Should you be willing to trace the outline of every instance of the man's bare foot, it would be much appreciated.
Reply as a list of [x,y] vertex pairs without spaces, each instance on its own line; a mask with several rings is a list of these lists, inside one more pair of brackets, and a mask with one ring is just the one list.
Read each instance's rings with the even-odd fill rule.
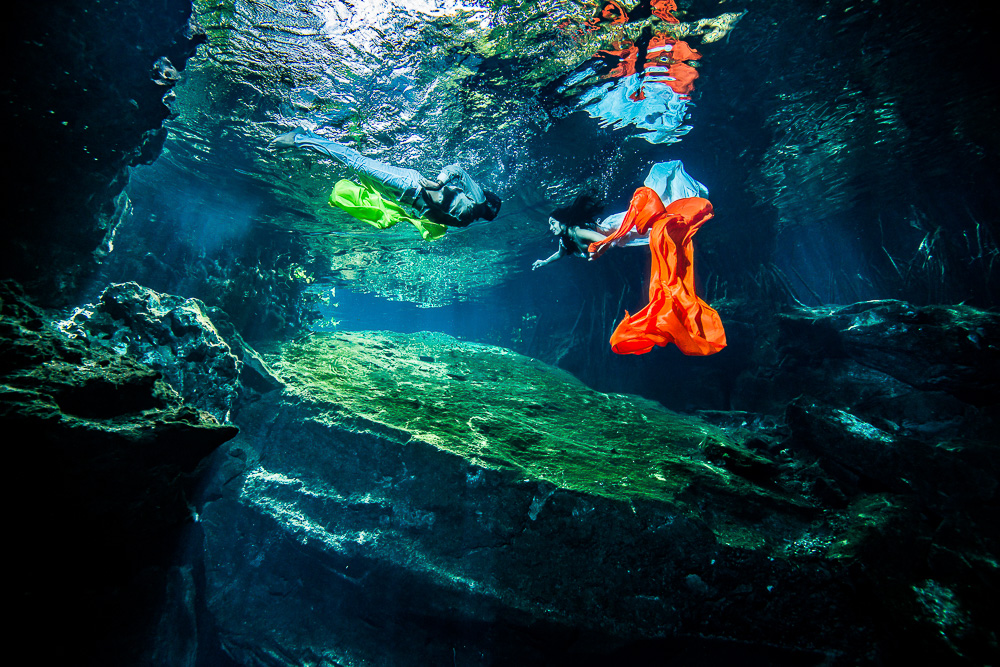
[[268,144],[268,149],[274,151],[290,149],[295,147],[295,138],[306,133],[302,128],[297,128],[293,130],[277,136]]

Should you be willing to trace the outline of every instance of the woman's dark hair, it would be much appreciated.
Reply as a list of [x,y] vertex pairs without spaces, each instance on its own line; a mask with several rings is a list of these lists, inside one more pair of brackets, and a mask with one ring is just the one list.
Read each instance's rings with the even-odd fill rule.
[[551,212],[550,216],[567,227],[581,227],[591,229],[595,228],[600,214],[603,209],[603,205],[599,203],[596,197],[590,193],[583,193],[578,195],[570,205],[558,208]]
[[501,207],[501,199],[491,191],[487,190],[483,190],[486,212],[483,216],[484,220],[492,221],[498,214]]

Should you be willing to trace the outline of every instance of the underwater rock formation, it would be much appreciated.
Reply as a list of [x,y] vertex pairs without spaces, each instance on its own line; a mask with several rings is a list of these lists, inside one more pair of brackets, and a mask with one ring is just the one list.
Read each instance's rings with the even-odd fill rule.
[[16,619],[12,632],[19,640],[46,644],[46,659],[60,664],[134,664],[145,649],[177,546],[178,534],[191,517],[190,501],[198,478],[192,474],[207,455],[238,431],[189,405],[149,367],[127,356],[67,336],[52,324],[50,316],[29,303],[15,283],[0,282],[0,413],[4,426],[8,471],[9,533],[16,538],[12,603]]
[[18,279],[37,298],[48,304],[71,298],[73,286],[94,267],[94,256],[109,251],[118,225],[128,214],[130,203],[124,192],[132,165],[151,163],[160,153],[167,134],[161,124],[172,113],[164,101],[169,98],[185,64],[203,38],[192,34],[188,25],[192,3],[184,0],[148,0],[115,2],[19,3],[8,11],[1,29],[8,52],[1,75],[5,99],[1,114],[3,152],[17,165],[6,172],[7,214],[14,223],[4,226],[0,254],[3,276]]
[[[881,591],[879,632],[897,638],[884,649],[908,660],[927,654],[946,664],[987,664],[998,652],[998,641],[988,619],[1000,588],[1000,576],[995,565],[1000,548],[1000,482],[1000,452],[996,440],[1000,377],[1000,314],[964,306],[921,306],[890,300],[791,311],[778,314],[774,328],[760,327],[761,340],[747,369],[737,381],[733,403],[750,412],[702,414],[715,423],[731,423],[740,413],[749,438],[764,436],[785,460],[783,467],[798,469],[801,481],[829,507],[843,507],[862,498],[878,499],[912,515],[895,538],[885,543],[886,552],[862,559],[866,573],[861,588]],[[761,429],[760,412],[774,416],[769,428]]]
[[240,395],[253,395],[278,388],[281,384],[257,353],[243,341],[222,310],[207,307],[199,300],[158,293],[135,283],[108,285],[98,303],[77,310],[69,327],[83,336],[120,354],[131,356],[155,370],[183,397],[186,403],[211,414],[221,421],[228,421],[230,412]]
[[738,379],[734,402],[739,408],[759,412],[781,413],[789,402],[802,395],[839,408],[848,408],[893,435],[921,438],[955,434],[959,431],[979,437],[987,432],[987,419],[1000,399],[1000,314],[965,306],[914,306],[905,302],[888,300],[812,309],[795,309],[779,314],[770,328],[759,317],[761,342],[746,372]]
[[846,354],[859,363],[887,374],[919,390],[945,392],[972,405],[992,405],[1000,401],[1000,314],[962,305],[916,307],[901,301],[885,300],[835,308],[823,319],[840,332]]
[[[989,638],[973,630],[984,598],[963,588],[981,569],[926,570],[908,559],[931,548],[938,562],[984,562],[991,551],[942,533],[909,488],[846,487],[807,454],[802,429],[741,424],[724,428],[675,414],[641,398],[594,392],[563,372],[503,349],[465,343],[440,334],[357,333],[321,335],[275,347],[264,354],[286,386],[241,410],[241,434],[231,444],[202,513],[206,544],[206,598],[226,652],[242,664],[301,664],[308,661],[377,665],[478,664],[550,664],[554,661],[637,657],[644,652],[684,660],[684,650],[695,651],[707,665],[734,654],[775,664],[855,664],[858,659],[888,660],[909,650],[947,657],[989,649]],[[950,628],[959,648],[951,654],[927,613],[944,601],[973,621]],[[851,435],[854,424],[847,419],[826,441]],[[976,503],[996,503],[992,488],[973,493]],[[800,407],[817,423],[825,414]]]

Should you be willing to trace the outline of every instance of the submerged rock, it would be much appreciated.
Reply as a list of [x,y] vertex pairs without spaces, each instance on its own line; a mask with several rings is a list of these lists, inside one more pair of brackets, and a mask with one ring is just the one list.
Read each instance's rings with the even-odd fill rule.
[[800,470],[755,441],[744,442],[699,419],[677,415],[641,398],[597,393],[561,371],[502,349],[464,343],[440,334],[357,333],[316,336],[270,349],[264,356],[287,385],[241,411],[241,435],[233,442],[204,510],[207,601],[226,651],[243,664],[297,664],[320,660],[352,665],[537,664],[556,660],[637,656],[647,649],[663,657],[695,650],[709,665],[733,655],[779,664],[849,664],[879,648],[873,620],[882,610],[856,589],[866,558],[912,538],[913,510],[888,492],[857,493],[839,507],[826,507]]
[[917,389],[928,391],[943,391],[973,405],[992,405],[1000,400],[1000,315],[963,305],[916,307],[901,301],[883,300],[784,316],[784,325],[792,335],[806,327],[832,330],[827,333],[837,338],[845,355],[863,366],[886,374]]
[[[794,471],[804,491],[831,508],[885,500],[911,516],[877,552],[859,551],[860,590],[871,590],[871,604],[881,608],[877,627],[887,654],[904,663],[929,658],[948,664],[991,664],[1000,650],[991,619],[995,599],[1000,593],[1000,572],[996,565],[1000,548],[1000,452],[996,440],[1000,379],[1000,314],[959,305],[918,307],[899,301],[873,301],[846,306],[795,310],[778,316],[777,323],[755,352],[755,361],[737,382],[736,403],[751,412],[776,414],[777,425],[766,433],[766,448],[779,454],[782,470]],[[765,432],[758,428],[744,428],[749,438]]]
[[207,307],[200,300],[159,293],[134,283],[110,284],[97,303],[78,310],[67,326],[76,332],[121,354],[128,354],[161,373],[166,381],[183,396],[187,403],[211,414],[221,421],[227,421],[239,394],[267,392],[282,385],[258,354],[244,342],[220,309]]
[[[208,454],[235,434],[238,429],[190,406],[153,369],[127,356],[68,337],[53,325],[49,316],[26,301],[16,285],[0,282],[0,416],[3,420],[8,469],[11,473],[7,489],[12,508],[9,531],[16,540],[12,605],[17,610],[14,633],[20,640],[47,645],[46,659],[63,664],[137,664],[146,647],[181,528],[191,520],[190,501],[198,478],[193,474]],[[52,645],[52,628],[58,628],[59,641]]]
[[782,414],[788,404],[800,395],[845,410],[891,435],[925,441],[966,436],[983,437],[993,429],[992,416],[1000,399],[1000,314],[964,306],[915,306],[899,301],[872,301],[845,306],[795,310],[779,314],[754,354],[753,362],[737,381],[733,402],[739,408],[761,413]]

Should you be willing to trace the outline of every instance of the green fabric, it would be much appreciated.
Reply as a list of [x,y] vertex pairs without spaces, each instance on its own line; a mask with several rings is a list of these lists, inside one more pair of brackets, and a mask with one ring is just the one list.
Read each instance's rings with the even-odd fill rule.
[[402,221],[410,222],[418,229],[424,240],[434,240],[444,235],[447,230],[445,226],[432,222],[426,218],[415,218],[410,215],[397,203],[384,197],[372,186],[359,184],[344,178],[336,183],[330,196],[329,204],[342,210],[354,217],[380,229],[387,229]]

